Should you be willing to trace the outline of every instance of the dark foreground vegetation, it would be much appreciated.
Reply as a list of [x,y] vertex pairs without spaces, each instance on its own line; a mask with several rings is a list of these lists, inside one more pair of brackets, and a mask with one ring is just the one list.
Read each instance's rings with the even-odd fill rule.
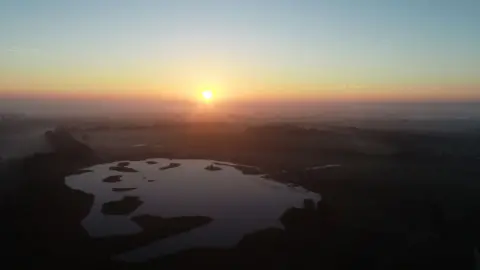
[[[479,247],[479,168],[480,146],[477,133],[447,134],[432,134],[347,128],[314,129],[291,126],[272,126],[252,127],[239,131],[224,124],[163,124],[147,128],[129,129],[133,136],[154,137],[144,144],[163,146],[134,148],[123,140],[114,138],[124,130],[107,129],[60,129],[47,133],[46,137],[55,149],[53,153],[35,155],[11,165],[22,185],[17,191],[2,202],[2,211],[7,240],[3,242],[8,248],[4,264],[17,269],[60,266],[70,269],[82,269],[86,266],[134,269],[312,269],[474,269],[474,249]],[[64,177],[91,165],[109,161],[154,158],[160,157],[184,158],[201,158],[245,164],[236,168],[247,174],[267,174],[268,178],[294,185],[300,185],[322,195],[322,201],[317,204],[306,200],[303,207],[289,209],[280,218],[285,230],[270,228],[245,236],[235,247],[227,249],[204,248],[191,250],[139,264],[112,261],[111,256],[211,222],[208,217],[181,217],[170,219],[148,216],[136,217],[134,221],[145,230],[136,235],[92,239],[80,224],[93,204],[94,196],[66,187]],[[114,170],[128,170],[127,164],[119,164]],[[307,168],[329,164],[341,165],[316,169]],[[90,138],[83,142],[77,137]],[[106,135],[111,145],[105,144]],[[163,169],[174,167],[173,163]]]

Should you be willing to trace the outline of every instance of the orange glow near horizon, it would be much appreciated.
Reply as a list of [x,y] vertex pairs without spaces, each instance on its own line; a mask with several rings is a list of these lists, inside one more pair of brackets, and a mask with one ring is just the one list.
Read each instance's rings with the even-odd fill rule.
[[[478,100],[480,96],[478,92],[480,86],[474,85],[414,85],[410,84],[398,85],[347,85],[331,84],[300,86],[292,85],[278,85],[271,87],[252,84],[249,88],[239,84],[225,84],[219,85],[198,87],[201,83],[196,86],[192,83],[191,85],[171,86],[163,86],[144,88],[115,90],[111,89],[102,91],[86,90],[71,88],[67,90],[54,89],[50,90],[40,89],[27,91],[18,89],[6,90],[0,88],[0,98],[16,98],[90,100],[156,100],[160,101],[179,100],[195,103],[220,103],[257,101],[262,102],[290,101],[294,102],[311,101],[353,101],[357,102],[408,101],[439,101]],[[217,92],[212,89],[228,89],[228,91]]]
[[[172,101],[220,107],[229,102],[311,102],[348,101],[359,102],[480,100],[480,39],[477,14],[480,9],[480,1],[469,4],[462,3],[470,1],[445,1],[445,5],[430,5],[423,1],[384,1],[393,3],[381,5],[373,1],[311,1],[307,4],[295,4],[290,1],[219,1],[184,1],[160,1],[115,1],[115,12],[108,12],[111,7],[103,1],[79,1],[73,8],[69,5],[59,5],[52,1],[43,1],[28,9],[20,4],[2,5],[0,12],[0,98],[75,100]],[[201,95],[207,88],[213,92],[211,98]],[[411,9],[416,11],[405,16],[397,14]],[[373,19],[372,14],[382,14]]]

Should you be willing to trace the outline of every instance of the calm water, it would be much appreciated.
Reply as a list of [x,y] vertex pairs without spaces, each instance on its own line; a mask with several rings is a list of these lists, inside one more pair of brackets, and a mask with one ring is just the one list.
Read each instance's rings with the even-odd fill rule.
[[[166,218],[184,216],[207,216],[213,219],[212,222],[187,232],[166,238],[124,254],[117,255],[116,259],[131,261],[140,261],[195,247],[231,247],[238,243],[244,235],[270,227],[283,227],[279,219],[286,209],[294,206],[299,207],[303,205],[304,199],[320,200],[320,195],[305,190],[301,188],[291,187],[256,176],[246,175],[231,166],[215,165],[223,169],[218,171],[209,171],[204,169],[215,161],[207,160],[186,160],[150,159],[158,164],[149,164],[145,161],[132,161],[127,167],[137,169],[136,173],[125,173],[109,170],[115,163],[98,165],[89,168],[92,172],[66,177],[66,183],[69,187],[96,195],[94,204],[88,216],[81,223],[92,237],[135,234],[142,230],[137,224],[129,219],[135,216],[147,214]],[[122,216],[104,215],[101,211],[102,205],[107,202],[120,200],[125,196],[138,196],[144,203],[131,214]],[[107,176],[122,175],[121,181],[116,183],[106,183],[102,181]],[[179,167],[163,170],[158,169],[172,162],[181,163]],[[138,188],[127,192],[113,192],[111,188]]]

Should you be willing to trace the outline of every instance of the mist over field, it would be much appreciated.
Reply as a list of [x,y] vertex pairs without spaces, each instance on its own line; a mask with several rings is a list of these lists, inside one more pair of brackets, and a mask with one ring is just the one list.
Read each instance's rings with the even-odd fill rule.
[[473,101],[453,102],[442,101],[416,102],[367,102],[339,101],[335,102],[321,101],[280,101],[220,102],[209,107],[189,101],[143,100],[111,100],[89,99],[85,100],[17,98],[18,99],[0,99],[0,113],[27,115],[31,117],[78,117],[87,116],[106,117],[119,116],[123,117],[136,116],[156,116],[160,117],[164,114],[173,113],[210,113],[227,115],[236,114],[248,117],[277,117],[283,119],[305,119],[315,120],[345,118],[356,119],[360,118],[371,119],[405,119],[410,120],[433,119],[468,119],[475,120],[480,118],[480,102]]

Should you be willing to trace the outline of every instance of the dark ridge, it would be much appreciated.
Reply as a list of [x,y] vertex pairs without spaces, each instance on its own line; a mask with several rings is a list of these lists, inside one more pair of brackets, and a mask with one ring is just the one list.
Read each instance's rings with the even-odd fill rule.
[[245,134],[252,134],[258,136],[305,136],[322,134],[322,131],[312,128],[306,128],[295,125],[289,124],[269,124],[271,125],[255,126],[251,126],[245,129]]
[[125,167],[129,165],[131,163],[129,162],[119,162],[117,165],[117,167]]
[[57,263],[63,259],[73,260],[98,255],[90,254],[91,247],[88,243],[89,236],[81,225],[81,221],[87,216],[91,209],[94,199],[93,195],[69,188],[65,184],[65,176],[71,175],[81,169],[94,165],[97,161],[96,157],[80,143],[76,142],[68,133],[56,130],[45,134],[50,144],[55,145],[53,153],[38,153],[18,161],[15,167],[16,176],[21,185],[13,198],[0,206],[0,210],[3,215],[2,230],[9,233],[1,241],[10,248],[5,253],[4,265],[14,265],[19,269],[27,269],[35,265],[42,266]]
[[127,167],[112,166],[112,167],[108,168],[113,171],[124,172],[129,172],[133,173],[134,172],[138,172],[138,171],[132,168]]
[[119,182],[121,181],[121,177],[123,176],[120,175],[116,175],[114,176],[110,176],[104,179],[103,178],[103,182],[108,183],[114,183]]
[[70,158],[81,159],[90,158],[94,157],[94,152],[91,148],[84,144],[78,141],[64,128],[59,127],[52,131],[46,131],[45,136],[47,141],[52,147],[56,152],[60,154]]
[[124,192],[134,190],[138,188],[112,188],[112,191],[117,192]]
[[156,180],[148,180],[148,182],[154,182]]
[[145,163],[150,164],[157,164],[157,162],[155,161],[148,161]]
[[168,165],[160,168],[160,170],[165,170],[175,168],[181,166],[181,164],[179,163],[171,163]]
[[132,196],[127,196],[122,199],[123,200],[118,201],[114,201],[108,202],[103,204],[102,209],[102,213],[108,215],[127,215],[131,213],[136,210],[139,206],[143,204],[143,203],[138,197]]

